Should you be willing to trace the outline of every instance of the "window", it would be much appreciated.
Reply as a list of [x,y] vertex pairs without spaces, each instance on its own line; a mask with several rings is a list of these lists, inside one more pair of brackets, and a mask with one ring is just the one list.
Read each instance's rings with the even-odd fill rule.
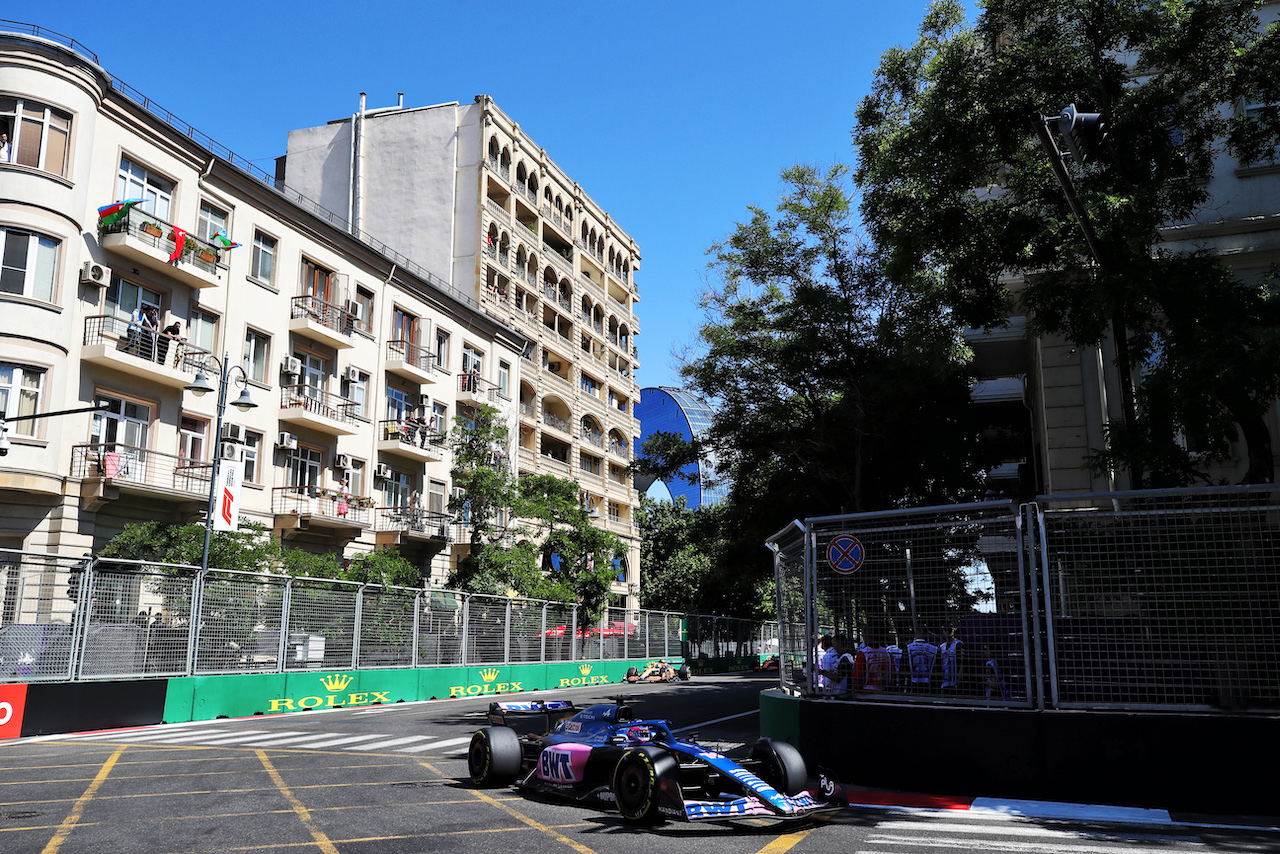
[[504,361],[500,361],[498,375],[498,394],[504,398],[510,399],[510,364]]
[[4,247],[0,251],[0,292],[25,296],[48,302],[52,302],[59,241],[42,235],[13,229],[0,228],[0,243]]
[[611,522],[619,522],[623,521],[623,506],[617,502],[609,501],[607,507],[608,515]]
[[390,507],[411,507],[412,478],[408,473],[392,470],[383,483],[383,506]]
[[369,417],[367,394],[368,383],[370,375],[364,372],[359,372],[357,380],[344,379],[342,385],[342,396],[349,401],[353,401],[356,405],[348,408],[352,415],[363,417]]
[[300,445],[288,452],[286,467],[288,479],[288,485],[299,491],[307,491],[306,488],[319,486],[323,467],[322,453],[319,449],[305,447]]
[[216,343],[217,316],[192,306],[188,328],[188,339],[191,346],[209,353],[214,352]]
[[245,466],[244,473],[244,481],[254,483],[260,483],[258,467],[259,455],[263,437],[261,433],[246,431],[243,449],[243,458]]
[[439,514],[445,513],[447,508],[446,497],[446,483],[435,480],[431,480],[429,484],[428,505],[427,510],[432,513]]
[[71,119],[70,114],[41,103],[20,98],[0,98],[0,131],[8,133],[10,146],[7,160],[21,165],[31,167],[65,177],[67,173]]
[[446,432],[449,426],[448,421],[448,409],[447,405],[439,402],[433,402],[431,418],[431,428],[437,431]]
[[277,243],[275,239],[260,232],[255,232],[253,243],[249,277],[267,284],[273,284],[274,266]]
[[246,332],[244,345],[243,368],[250,379],[263,383],[267,383],[267,367],[269,360],[270,336],[256,330],[249,328]]
[[350,465],[345,472],[346,487],[349,493],[354,496],[362,496],[366,494],[364,485],[365,473],[365,462],[362,460],[357,460],[353,459]]
[[437,367],[443,370],[448,370],[449,366],[448,354],[450,339],[450,334],[446,331],[437,329],[435,354]]
[[300,378],[300,384],[305,387],[300,390],[313,399],[320,399],[324,390],[328,373],[327,359],[301,351],[296,351],[295,356],[302,364],[302,372]]
[[145,202],[141,207],[161,220],[169,220],[174,186],[174,182],[156,174],[133,162],[127,157],[122,157],[118,178],[117,196],[120,200],[144,198]]
[[301,266],[302,281],[299,294],[303,296],[311,296],[325,303],[331,303],[330,283],[333,272],[304,257]]
[[[7,418],[34,415],[40,411],[40,396],[43,383],[43,371],[36,369],[13,364],[0,363],[0,414]],[[35,436],[35,420],[14,422],[9,428],[15,435]]]
[[130,319],[134,310],[138,308],[154,308],[159,311],[162,296],[157,292],[113,275],[106,297],[106,311],[125,321]]
[[398,307],[393,308],[392,328],[389,334],[389,340],[396,342],[403,342],[416,345],[418,338],[418,317]]
[[188,416],[182,416],[180,420],[178,456],[180,457],[179,465],[183,465],[185,461],[199,461],[204,459],[203,455],[208,421]]
[[356,290],[356,302],[358,306],[358,313],[353,321],[354,328],[361,331],[372,334],[373,328],[373,316],[374,296],[373,292],[363,287],[358,286]]
[[152,409],[147,405],[99,393],[95,399],[99,403],[106,402],[106,408],[94,414],[91,430],[92,443],[113,445],[117,443],[128,448],[141,449],[147,447],[147,436]]
[[585,452],[580,452],[580,469],[585,472],[599,476],[601,472],[601,459]]
[[201,201],[197,226],[197,237],[201,240],[208,242],[212,235],[220,231],[226,231],[228,227],[228,213],[205,201]]
[[600,382],[591,377],[584,372],[581,376],[580,384],[583,391],[590,395],[598,397],[601,386]]
[[386,391],[386,420],[395,421],[402,421],[408,418],[413,412],[414,407],[410,400],[410,393],[399,388],[388,385]]

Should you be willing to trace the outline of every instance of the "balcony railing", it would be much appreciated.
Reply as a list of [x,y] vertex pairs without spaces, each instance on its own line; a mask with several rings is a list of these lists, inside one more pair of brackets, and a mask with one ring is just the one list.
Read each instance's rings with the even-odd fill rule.
[[521,415],[532,419],[536,416],[535,407],[533,403],[520,402],[519,407]]
[[346,424],[356,425],[353,413],[358,406],[357,402],[309,385],[302,384],[281,387],[281,409],[302,409],[307,412]]
[[462,373],[457,376],[459,393],[470,395],[475,398],[481,398],[491,401],[499,397],[499,388],[497,384],[487,380],[474,373]]
[[[135,206],[129,209],[125,216],[100,231],[102,235],[125,234],[172,257],[177,246],[177,231],[173,225]],[[199,239],[188,231],[184,238],[182,252],[177,261],[178,265],[187,264],[209,275],[216,276],[219,251],[215,245]]]
[[509,165],[501,164],[498,158],[490,156],[486,158],[489,167],[496,172],[505,180],[509,180],[510,176],[510,169]]
[[352,317],[344,307],[329,303],[314,295],[300,295],[292,298],[291,307],[291,319],[308,319],[343,335],[350,335],[353,323]]
[[626,444],[612,441],[609,444],[609,453],[624,460],[629,459],[629,451]]
[[363,496],[355,496],[336,490],[313,486],[285,486],[272,489],[272,512],[277,515],[293,515],[317,517],[346,523],[354,527],[369,527],[372,500]]
[[144,448],[116,443],[88,443],[73,446],[71,476],[77,478],[98,477],[166,492],[180,492],[202,497],[207,496],[212,469],[212,462],[161,453]]
[[543,411],[543,422],[548,425],[566,434],[571,434],[571,429],[569,420],[563,419],[548,412]]
[[604,439],[602,434],[585,432],[581,436],[582,441],[593,446],[600,448],[604,448]]
[[378,436],[383,440],[395,440],[406,446],[434,449],[444,447],[447,440],[447,434],[440,429],[434,418],[428,420],[408,419],[380,421]]
[[193,374],[199,370],[210,353],[206,350],[191,345],[181,340],[131,327],[130,321],[113,315],[96,315],[86,317],[83,343],[86,347],[98,345],[114,345],[116,351],[122,355],[172,368],[184,373]]
[[373,515],[375,532],[389,532],[412,533],[435,539],[450,541],[454,516],[443,512],[425,511],[420,507],[400,506],[374,507]]
[[424,372],[430,372],[434,364],[435,354],[418,344],[405,340],[396,340],[387,342],[386,351],[386,361],[401,361]]

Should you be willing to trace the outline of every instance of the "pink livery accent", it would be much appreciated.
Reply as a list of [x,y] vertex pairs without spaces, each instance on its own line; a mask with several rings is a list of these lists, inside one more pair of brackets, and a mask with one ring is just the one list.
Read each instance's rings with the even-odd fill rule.
[[545,748],[539,757],[536,775],[539,779],[552,783],[567,784],[583,782],[586,764],[593,748],[589,745],[573,743],[561,743]]

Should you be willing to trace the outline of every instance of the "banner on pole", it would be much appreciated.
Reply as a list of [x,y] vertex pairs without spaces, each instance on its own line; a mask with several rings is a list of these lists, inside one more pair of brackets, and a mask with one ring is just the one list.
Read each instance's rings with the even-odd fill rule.
[[222,460],[218,469],[218,481],[215,487],[215,496],[213,522],[212,526],[213,530],[234,532],[238,530],[240,496],[245,464],[243,460]]

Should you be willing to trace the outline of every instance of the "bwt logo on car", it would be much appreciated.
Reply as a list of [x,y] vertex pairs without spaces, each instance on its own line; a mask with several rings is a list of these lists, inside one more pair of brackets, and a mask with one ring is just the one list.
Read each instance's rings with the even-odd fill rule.
[[548,749],[540,753],[539,766],[539,776],[545,779],[556,781],[571,782],[577,781],[572,765],[572,755],[567,751]]

